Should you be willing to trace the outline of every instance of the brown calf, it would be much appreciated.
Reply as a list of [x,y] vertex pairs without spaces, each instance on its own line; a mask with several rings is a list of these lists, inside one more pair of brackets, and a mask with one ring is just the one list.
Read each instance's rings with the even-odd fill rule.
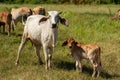
[[120,8],[113,17],[111,17],[112,20],[116,20],[114,19],[119,20],[120,18]]
[[68,38],[67,40],[63,42],[62,46],[64,46],[68,45],[71,53],[70,53],[72,56],[76,61],[76,70],[80,70],[82,73],[82,59],[86,59],[90,60],[93,66],[93,72],[92,77],[95,77],[96,73],[97,72],[98,72],[97,77],[99,77],[101,71],[101,67],[100,52],[100,47],[95,44],[82,44],[77,42],[72,38]]
[[33,14],[36,14],[45,15],[46,11],[45,13],[45,8],[41,6],[38,6],[33,9]]
[[5,27],[6,28],[8,32],[8,36],[10,36],[11,25],[12,17],[12,16],[9,12],[5,11],[4,12],[0,12],[0,26],[3,26],[3,31],[5,31]]

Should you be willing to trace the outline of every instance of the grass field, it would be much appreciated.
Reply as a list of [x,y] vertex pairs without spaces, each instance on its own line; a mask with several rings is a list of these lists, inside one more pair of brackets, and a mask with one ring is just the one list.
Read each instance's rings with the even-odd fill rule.
[[[0,33],[0,80],[120,80],[120,21],[110,19],[110,16],[115,14],[115,13],[120,7],[120,5],[68,5],[49,5],[45,4],[47,5],[43,5],[46,9],[47,10],[56,10],[64,12],[60,15],[67,19],[69,23],[69,27],[65,27],[59,23],[59,27],[58,34],[59,32],[58,39],[53,55],[53,60],[52,67],[53,68],[48,71],[45,70],[45,65],[40,65],[38,64],[38,60],[33,47],[30,42],[27,43],[24,48],[21,55],[20,60],[20,64],[19,66],[15,66],[15,62],[17,54],[18,47],[20,43],[22,35],[23,30],[23,26],[19,23],[16,27],[14,33],[12,30],[12,36],[8,37],[6,33]],[[93,78],[91,77],[92,73],[92,66],[90,62],[83,60],[83,73],[79,73],[75,71],[75,61],[69,56],[69,52],[68,47],[63,47],[61,46],[64,40],[69,37],[74,37],[78,42],[87,43],[94,43],[98,44],[101,48],[102,50],[101,54],[102,68],[101,76],[98,78]],[[0,11],[7,10],[11,11],[9,10],[13,7],[19,7],[26,6],[32,8],[38,5],[24,5],[26,4],[20,5],[12,5],[0,4]],[[42,60],[44,60],[44,57],[42,49],[41,52]]]

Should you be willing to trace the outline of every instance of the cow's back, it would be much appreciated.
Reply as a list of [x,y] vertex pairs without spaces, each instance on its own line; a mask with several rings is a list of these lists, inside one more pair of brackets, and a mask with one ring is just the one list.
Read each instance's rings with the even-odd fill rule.
[[42,29],[41,30],[42,25],[39,25],[39,20],[43,18],[45,16],[39,15],[32,15],[28,17],[25,25],[24,30],[25,33],[29,33],[30,36],[37,37],[35,36],[40,35],[40,33]]
[[33,16],[29,16],[26,22],[26,24],[24,28],[24,33],[27,33],[28,37],[29,38],[33,40],[40,41],[41,41],[42,38],[42,41],[45,41],[45,39],[48,40],[48,43],[51,37],[52,31],[51,29],[53,29],[48,27],[50,27],[50,23],[49,20],[41,22],[40,21],[43,17],[47,17],[46,16],[40,15],[31,15]]
[[[14,20],[19,19],[19,17],[24,16],[22,15],[27,15],[28,13],[28,17],[30,15],[32,15],[32,10],[30,8],[24,7],[20,7],[22,8],[16,8],[18,9],[12,8],[11,13]],[[21,20],[21,19],[20,18],[20,20]]]

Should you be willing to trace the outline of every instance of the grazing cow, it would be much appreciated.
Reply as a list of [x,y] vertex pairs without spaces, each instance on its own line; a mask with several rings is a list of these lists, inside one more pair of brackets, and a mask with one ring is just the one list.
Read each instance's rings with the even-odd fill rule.
[[32,15],[32,10],[30,8],[24,7],[20,7],[22,8],[17,8],[19,9],[12,8],[11,12],[12,16],[12,26],[14,26],[15,27],[18,22],[22,22],[23,25],[25,25],[25,21],[26,21],[28,16]]
[[60,17],[60,12],[56,11],[49,11],[48,13],[48,17],[41,15],[33,15],[29,17],[28,18],[26,22],[26,25],[25,25],[23,34],[20,46],[19,45],[18,53],[16,61],[16,66],[19,62],[19,58],[21,51],[23,48],[26,42],[29,40],[31,41],[35,48],[35,51],[38,57],[38,59],[40,63],[41,65],[42,63],[42,61],[40,57],[39,51],[42,46],[43,48],[45,59],[46,65],[46,69],[49,69],[51,66],[51,61],[53,50],[54,49],[57,38],[58,28],[57,24],[59,20],[62,24],[63,24],[67,26],[68,26],[68,25],[65,19]]
[[119,9],[116,14],[112,17],[111,18],[112,20],[116,20],[114,19],[119,20],[120,20],[120,9]]
[[33,9],[33,14],[36,14],[45,15],[46,12],[44,7],[40,6],[38,6]]
[[92,77],[95,77],[97,70],[98,72],[97,77],[99,77],[101,71],[101,67],[100,52],[100,47],[98,45],[94,44],[82,44],[77,42],[72,38],[68,38],[67,40],[63,42],[62,46],[64,46],[68,45],[71,53],[70,53],[72,56],[76,61],[76,70],[80,70],[82,73],[82,59],[86,59],[90,60],[93,66],[93,72]]
[[0,26],[3,26],[3,32],[5,32],[5,28],[6,28],[8,32],[8,36],[10,36],[11,25],[12,17],[12,16],[9,12],[5,11],[4,12],[0,12]]

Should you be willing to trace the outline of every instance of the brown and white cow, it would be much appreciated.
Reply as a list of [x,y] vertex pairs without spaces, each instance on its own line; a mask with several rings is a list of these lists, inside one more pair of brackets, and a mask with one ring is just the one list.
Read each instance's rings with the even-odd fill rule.
[[45,15],[46,12],[44,7],[40,6],[38,6],[33,9],[33,14],[36,14]]
[[32,15],[32,10],[30,8],[26,7],[22,7],[20,8],[16,8],[18,9],[12,8],[11,12],[12,16],[12,26],[14,26],[15,27],[18,22],[22,22],[23,25],[25,25],[25,21],[26,21],[28,16]]
[[92,77],[95,77],[96,73],[97,72],[98,72],[97,75],[98,78],[99,76],[101,71],[101,67],[100,52],[100,47],[98,45],[94,44],[82,44],[75,41],[75,39],[71,38],[69,38],[63,42],[62,46],[64,46],[68,45],[69,47],[71,56],[76,60],[76,70],[80,70],[82,73],[82,59],[85,59],[90,60],[93,66],[93,72]]
[[116,20],[114,19],[119,20],[120,20],[120,9],[118,9],[118,10],[114,16],[110,18],[113,20]]
[[0,12],[0,27],[3,26],[3,32],[5,32],[5,28],[6,28],[8,32],[8,36],[10,36],[11,25],[12,17],[11,13],[7,11],[3,11],[5,12]]

